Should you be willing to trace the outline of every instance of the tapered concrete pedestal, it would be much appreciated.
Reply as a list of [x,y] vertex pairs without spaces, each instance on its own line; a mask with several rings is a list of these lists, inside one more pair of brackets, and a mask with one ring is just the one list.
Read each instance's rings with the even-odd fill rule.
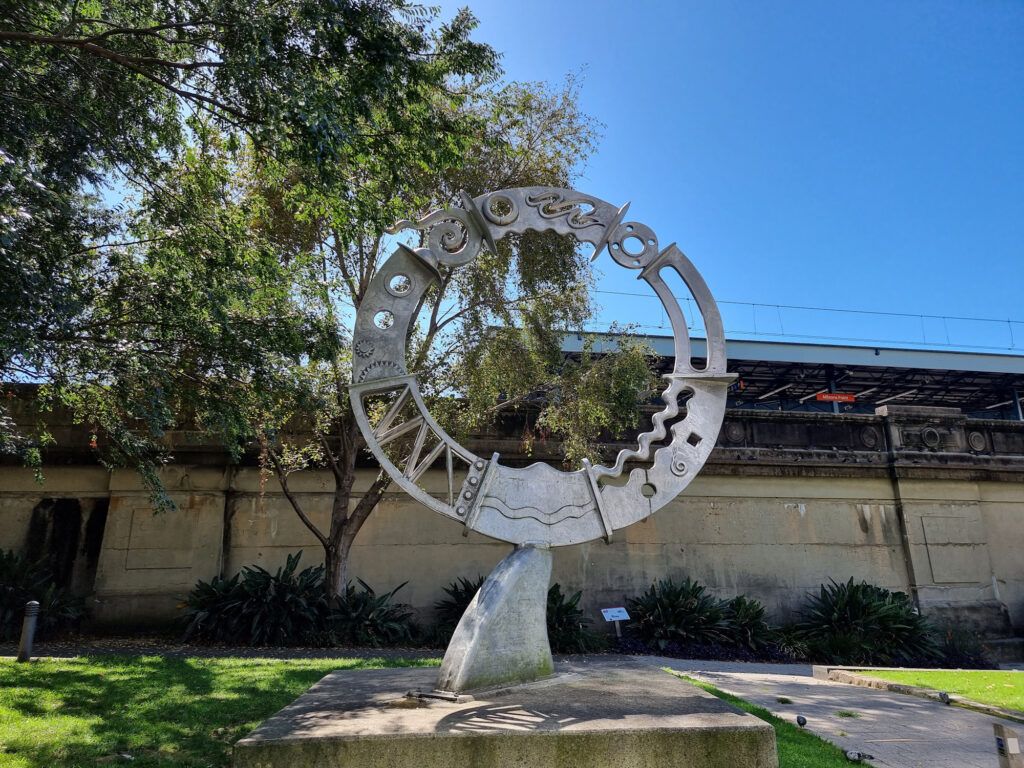
[[447,648],[438,677],[437,690],[454,693],[471,692],[476,689],[534,681],[552,674],[553,664],[547,632],[546,615],[547,597],[552,567],[551,549],[523,544],[501,560],[482,585],[463,615]]
[[475,695],[459,702],[403,697],[408,690],[430,691],[434,686],[436,669],[335,671],[234,746],[233,768],[670,768],[778,768],[775,740],[771,726],[665,672],[619,657],[580,665],[556,665],[556,678]]

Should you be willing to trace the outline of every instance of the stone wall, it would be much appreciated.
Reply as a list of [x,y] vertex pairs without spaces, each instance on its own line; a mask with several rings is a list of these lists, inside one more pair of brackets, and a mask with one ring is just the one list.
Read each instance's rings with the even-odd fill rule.
[[[652,517],[617,533],[609,545],[602,541],[555,550],[553,578],[568,592],[584,589],[584,608],[597,620],[599,607],[621,604],[624,596],[638,594],[658,577],[691,575],[724,597],[742,593],[763,600],[776,621],[792,618],[810,592],[829,579],[856,579],[916,594],[925,613],[944,621],[968,622],[994,636],[1005,636],[1024,623],[1024,423],[968,420],[946,409],[887,409],[874,416],[731,411],[708,466],[679,499]],[[92,567],[77,570],[94,578],[94,614],[98,623],[126,627],[169,620],[196,580],[234,572],[251,563],[275,570],[290,552],[304,550],[303,564],[320,561],[320,545],[294,514],[272,479],[262,486],[258,470],[180,452],[182,462],[165,470],[165,483],[179,510],[157,516],[135,473],[84,465],[48,466],[41,487],[24,467],[0,466],[0,548],[25,548],[56,498],[80,500],[84,527],[104,503],[102,542]],[[443,586],[458,577],[484,575],[509,551],[509,546],[471,532],[398,493],[388,493],[354,545],[350,574],[383,591],[408,581],[399,596],[427,617]],[[293,478],[292,489],[306,501],[316,523],[327,523],[332,478],[325,472],[306,472]],[[497,433],[472,446],[481,455],[496,450],[515,461],[514,440]],[[369,466],[358,476],[357,489],[366,487],[376,472]],[[426,481],[442,491],[440,471]],[[84,536],[79,555],[89,556]]]

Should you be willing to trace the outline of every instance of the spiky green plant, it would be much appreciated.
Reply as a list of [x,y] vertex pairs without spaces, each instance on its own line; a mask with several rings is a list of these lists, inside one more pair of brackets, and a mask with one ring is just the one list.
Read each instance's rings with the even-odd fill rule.
[[729,624],[725,602],[708,593],[703,585],[688,577],[678,584],[671,579],[657,581],[642,596],[627,599],[627,608],[632,620],[626,626],[627,633],[636,637],[649,646],[664,650],[669,643],[687,644],[696,642],[713,643],[727,643],[730,639]]

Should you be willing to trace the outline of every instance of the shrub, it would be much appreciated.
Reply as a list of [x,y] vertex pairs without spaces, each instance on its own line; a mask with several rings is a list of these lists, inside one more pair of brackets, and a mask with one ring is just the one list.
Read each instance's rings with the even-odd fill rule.
[[774,642],[779,652],[793,660],[808,660],[809,652],[806,638],[797,624],[790,623],[774,630]]
[[328,627],[336,642],[375,647],[411,643],[414,629],[411,610],[408,605],[396,602],[393,597],[408,582],[404,582],[388,593],[377,595],[373,589],[362,580],[358,580],[363,590],[358,592],[351,583],[347,585],[344,597],[338,599],[328,618]]
[[703,585],[688,578],[677,585],[673,580],[660,580],[654,584],[641,597],[627,599],[627,608],[632,620],[626,626],[626,631],[650,647],[664,650],[670,642],[682,645],[694,643],[726,643],[730,641],[729,622],[727,615],[727,603],[707,593]]
[[297,573],[302,551],[287,557],[286,564],[273,574],[260,566],[245,566],[241,573],[229,578],[216,578],[208,582],[199,581],[184,603],[184,638],[231,644],[264,645],[335,645],[341,643],[378,646],[409,642],[413,630],[412,615],[407,606],[394,601],[394,596],[404,584],[386,594],[380,595],[360,579],[361,591],[349,583],[344,594],[329,606],[324,587],[324,569],[323,565],[311,566]]
[[26,603],[33,600],[41,604],[37,621],[36,638],[43,639],[76,629],[86,614],[84,597],[70,592],[56,585],[51,565],[48,561],[33,561],[13,551],[0,550],[0,640],[15,640],[20,637]]
[[996,669],[999,665],[992,660],[986,648],[977,634],[965,628],[952,627],[945,630],[939,645],[940,661],[941,666],[956,669]]
[[262,645],[293,645],[306,643],[323,629],[327,606],[323,583],[324,566],[311,566],[296,574],[302,551],[287,557],[286,564],[273,574],[259,566],[245,566],[241,573],[229,579],[216,578],[208,582],[200,581],[185,602],[186,612],[183,618],[185,626],[184,637],[235,644]]
[[230,579],[216,577],[207,582],[199,580],[181,606],[186,610],[180,621],[183,626],[182,639],[186,641],[193,639],[200,639],[214,642],[235,643],[240,642],[243,632],[241,628],[240,595],[238,588],[239,575],[236,575]]
[[933,625],[916,613],[908,596],[862,582],[856,585],[852,578],[847,582],[823,584],[818,595],[812,595],[804,620],[799,626],[802,635],[807,639],[809,654],[813,660],[837,664],[897,664],[910,659],[934,659],[939,655]]
[[562,593],[560,584],[556,583],[548,589],[546,616],[548,636],[552,651],[559,653],[583,653],[601,650],[607,645],[604,636],[589,630],[588,626],[593,622],[578,607],[582,592],[578,591],[567,599]]
[[745,647],[753,651],[757,651],[775,641],[775,636],[765,618],[765,609],[762,603],[754,599],[739,595],[726,602],[725,607],[725,615],[729,640],[733,644]]

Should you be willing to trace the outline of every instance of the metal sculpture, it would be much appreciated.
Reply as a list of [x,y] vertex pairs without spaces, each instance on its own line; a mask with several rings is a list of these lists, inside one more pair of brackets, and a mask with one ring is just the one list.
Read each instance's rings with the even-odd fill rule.
[[[489,537],[539,550],[600,539],[610,542],[614,531],[641,520],[668,503],[691,482],[710,455],[722,423],[727,390],[734,377],[726,372],[725,337],[718,307],[697,269],[674,243],[660,250],[656,234],[643,223],[624,220],[630,204],[619,207],[573,189],[527,187],[496,191],[473,198],[463,195],[463,207],[434,212],[417,222],[401,221],[395,229],[412,228],[427,232],[426,247],[398,246],[372,280],[357,313],[353,339],[353,382],[350,388],[352,408],[369,448],[398,485],[429,508]],[[469,263],[485,247],[493,249],[504,236],[529,230],[567,235],[595,246],[594,259],[606,248],[614,261],[648,283],[664,306],[673,331],[675,362],[662,395],[665,407],[653,417],[651,430],[640,435],[636,449],[621,451],[611,467],[589,464],[574,472],[561,472],[541,462],[521,469],[500,465],[498,453],[486,458],[475,455],[444,432],[425,407],[416,378],[406,367],[406,341],[426,290],[440,278],[439,265],[457,267]],[[698,368],[693,362],[685,316],[660,272],[673,268],[691,291],[704,322],[707,339],[706,362]],[[443,458],[448,492],[440,499],[418,484],[426,470]],[[606,482],[622,475],[627,462],[650,463],[632,469],[624,483]],[[410,445],[400,458],[392,452],[402,436]],[[466,476],[456,489],[456,471]]]

